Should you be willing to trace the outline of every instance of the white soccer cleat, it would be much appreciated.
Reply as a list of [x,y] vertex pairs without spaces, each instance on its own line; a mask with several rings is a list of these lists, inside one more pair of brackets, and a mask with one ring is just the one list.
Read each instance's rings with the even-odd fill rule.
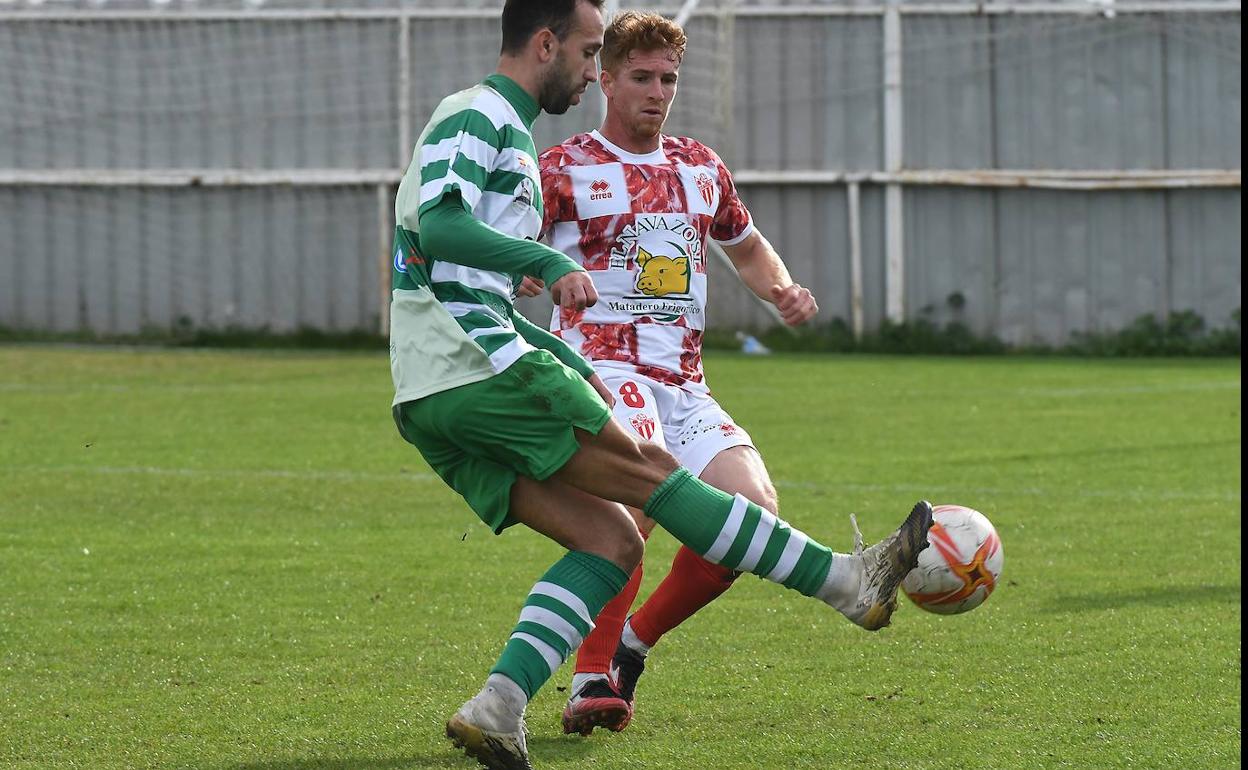
[[490,770],[533,770],[528,758],[525,723],[522,714],[517,714],[492,687],[488,687],[465,703],[446,724],[446,736],[453,741],[456,748],[463,748],[465,753]]
[[932,524],[932,506],[926,501],[919,501],[896,531],[878,543],[864,549],[862,536],[855,517],[851,514],[851,520],[855,533],[853,557],[862,559],[862,571],[857,599],[853,606],[843,613],[853,622],[867,630],[874,631],[887,626],[896,607],[896,595],[902,581],[917,563],[919,553],[928,546],[927,533]]

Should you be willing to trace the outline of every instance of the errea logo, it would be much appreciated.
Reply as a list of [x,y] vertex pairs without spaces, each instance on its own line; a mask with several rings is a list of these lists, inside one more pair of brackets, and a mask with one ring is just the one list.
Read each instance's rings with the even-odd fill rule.
[[589,195],[589,200],[598,200],[609,199],[613,197],[610,184],[605,179],[597,179],[590,184],[591,195]]
[[585,166],[570,164],[566,172],[575,206],[577,220],[588,220],[598,217],[625,214],[631,212],[632,202],[628,195],[628,185],[622,163],[605,163]]

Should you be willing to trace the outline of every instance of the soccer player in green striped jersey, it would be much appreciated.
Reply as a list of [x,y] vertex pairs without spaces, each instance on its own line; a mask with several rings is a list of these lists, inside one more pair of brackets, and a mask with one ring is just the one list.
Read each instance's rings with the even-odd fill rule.
[[530,129],[541,110],[562,114],[597,77],[596,55],[603,42],[602,0],[506,0],[502,16],[502,50],[497,70],[480,84],[444,99],[423,130],[397,196],[390,349],[394,389],[393,414],[400,433],[495,532],[522,523],[569,549],[530,589],[515,627],[482,689],[447,722],[447,736],[490,769],[530,769],[523,716],[527,703],[589,633],[602,607],[621,591],[642,556],[643,542],[626,505],[640,509],[700,556],[728,568],[748,571],[823,601],[870,630],[882,628],[892,616],[899,584],[925,545],[932,509],[921,501],[894,534],[868,549],[836,554],[744,497],[717,491],[686,472],[662,447],[637,440],[611,419],[612,396],[586,361],[559,339],[522,318],[512,307],[516,289],[525,274],[543,279],[557,304],[571,312],[594,305],[598,296],[586,271],[565,255],[535,241],[542,223],[541,183]]

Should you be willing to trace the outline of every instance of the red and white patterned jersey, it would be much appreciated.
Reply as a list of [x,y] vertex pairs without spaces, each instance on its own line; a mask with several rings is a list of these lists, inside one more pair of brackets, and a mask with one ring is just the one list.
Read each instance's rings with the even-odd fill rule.
[[637,373],[696,392],[707,392],[701,365],[701,343],[705,326],[707,290],[706,237],[725,245],[740,243],[754,230],[749,213],[739,197],[729,171],[714,151],[693,139],[662,136],[658,150],[644,155],[626,152],[594,131],[573,137],[539,155],[544,204],[543,240],[581,264],[590,274],[600,298],[594,307],[571,313],[555,308],[550,328],[597,366]]

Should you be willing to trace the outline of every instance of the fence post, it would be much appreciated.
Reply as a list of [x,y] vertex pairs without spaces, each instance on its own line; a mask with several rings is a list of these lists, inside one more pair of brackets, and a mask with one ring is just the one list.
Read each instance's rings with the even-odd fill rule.
[[851,319],[854,338],[860,341],[864,330],[862,256],[861,243],[860,184],[851,180],[847,185],[847,207],[850,259]]
[[[902,75],[902,38],[900,5],[899,0],[889,0],[883,15],[884,91],[883,118],[884,140],[884,163],[886,173],[893,174],[900,172],[904,163]],[[885,185],[885,267],[886,317],[895,324],[905,320],[904,293],[904,231],[903,188],[899,182],[893,181]]]
[[391,266],[392,254],[390,250],[393,239],[390,210],[390,186],[386,184],[379,184],[376,189],[376,195],[378,211],[377,226],[378,245],[377,249],[379,316],[379,333],[383,336],[389,336],[389,312],[391,292]]

